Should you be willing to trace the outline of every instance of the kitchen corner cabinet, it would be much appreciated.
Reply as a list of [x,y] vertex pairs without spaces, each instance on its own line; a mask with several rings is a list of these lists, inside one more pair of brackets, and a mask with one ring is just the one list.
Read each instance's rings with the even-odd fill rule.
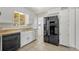
[[22,47],[27,44],[31,42],[35,39],[34,36],[34,31],[22,31],[21,34],[21,47]]

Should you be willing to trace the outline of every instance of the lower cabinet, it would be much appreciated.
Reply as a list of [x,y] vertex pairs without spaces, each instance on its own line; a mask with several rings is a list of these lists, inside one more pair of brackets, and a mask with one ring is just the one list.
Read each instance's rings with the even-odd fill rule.
[[34,36],[33,31],[22,31],[21,34],[21,47],[22,47],[27,44],[33,41],[34,40]]

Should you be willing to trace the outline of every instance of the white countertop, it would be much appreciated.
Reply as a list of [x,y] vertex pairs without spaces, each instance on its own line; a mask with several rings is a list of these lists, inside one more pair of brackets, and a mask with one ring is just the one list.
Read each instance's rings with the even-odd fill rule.
[[19,32],[24,31],[33,31],[33,28],[29,27],[9,27],[5,28],[1,28],[0,31],[0,36],[3,35],[7,35],[7,34]]

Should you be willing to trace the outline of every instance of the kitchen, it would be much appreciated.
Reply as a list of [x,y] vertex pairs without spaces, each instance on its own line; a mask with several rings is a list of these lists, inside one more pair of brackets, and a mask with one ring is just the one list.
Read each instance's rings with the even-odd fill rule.
[[0,41],[1,45],[0,43],[1,47],[0,45],[2,51],[3,50],[4,51],[11,50],[9,51],[13,50],[17,50],[17,48],[23,47],[25,45],[33,41],[34,39],[35,41],[35,31],[36,29],[34,25],[33,26],[34,22],[33,23],[34,19],[35,21],[36,15],[34,15],[31,11],[30,13],[27,9],[26,11],[27,7],[26,9],[22,7],[21,8],[17,7],[12,7],[14,8],[10,7],[3,7],[1,8],[0,9],[1,13],[0,18],[1,19],[0,26],[0,35],[1,33],[0,37]]
[[[0,45],[1,51],[28,51],[26,50],[41,51],[39,50],[43,51],[47,50],[48,51],[56,51],[54,50],[61,51],[59,50],[63,51],[68,50],[68,51],[72,51],[76,50],[75,51],[79,49],[79,44],[78,40],[79,36],[78,37],[79,33],[78,28],[79,30],[78,23],[79,21],[78,20],[79,16],[78,11],[79,13],[79,8],[77,7],[0,7]],[[48,24],[52,25],[52,28],[51,26],[49,30],[49,25],[46,25]],[[26,48],[29,46],[31,48]],[[58,46],[55,46],[56,44]],[[44,20],[46,19],[46,21]],[[46,23],[44,22],[48,22]],[[45,25],[43,24],[45,23]],[[54,43],[55,45],[53,45]],[[45,30],[44,28],[45,27]]]

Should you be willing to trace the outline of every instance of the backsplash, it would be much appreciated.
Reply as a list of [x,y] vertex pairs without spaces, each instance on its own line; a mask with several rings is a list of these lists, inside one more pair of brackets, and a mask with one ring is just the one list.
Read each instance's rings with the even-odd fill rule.
[[10,23],[0,23],[0,27],[11,27],[16,26],[14,24]]
[[17,27],[32,27],[31,24],[27,25],[19,26],[14,25],[16,24],[10,23],[0,23],[0,29],[2,28],[6,28],[10,27],[8,28]]

